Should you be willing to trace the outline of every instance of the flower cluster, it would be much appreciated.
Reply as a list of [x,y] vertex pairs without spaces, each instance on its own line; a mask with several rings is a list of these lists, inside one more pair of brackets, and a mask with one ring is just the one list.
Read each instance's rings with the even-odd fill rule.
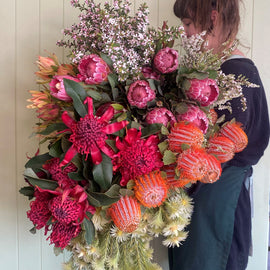
[[[35,109],[38,117],[37,134],[43,138],[42,142],[48,141],[48,151],[42,155],[38,153],[26,163],[25,178],[28,185],[19,191],[32,199],[27,215],[34,225],[34,230],[43,228],[51,243],[58,249],[71,251],[71,258],[66,265],[67,269],[128,269],[135,264],[140,269],[160,269],[152,260],[152,251],[150,243],[154,236],[163,235],[163,244],[170,247],[179,246],[188,235],[186,228],[190,221],[193,209],[192,199],[187,195],[187,188],[195,182],[212,183],[218,180],[222,172],[221,164],[233,158],[234,154],[244,149],[247,144],[247,137],[240,124],[234,122],[222,123],[222,118],[218,119],[214,109],[218,106],[227,105],[230,91],[237,90],[237,96],[241,95],[241,84],[248,84],[245,79],[236,79],[220,73],[220,59],[210,51],[200,51],[203,41],[203,35],[192,37],[191,43],[183,34],[183,28],[169,28],[166,23],[159,29],[148,28],[147,5],[142,4],[135,15],[130,16],[130,1],[115,0],[111,7],[107,2],[103,8],[92,0],[86,0],[83,5],[74,0],[71,4],[81,10],[79,23],[64,31],[65,35],[71,38],[67,41],[59,41],[58,45],[72,48],[72,61],[68,64],[60,63],[54,54],[47,57],[39,57],[37,74],[40,91],[30,91],[29,108]],[[184,55],[180,55],[173,47],[173,41],[182,36]]]

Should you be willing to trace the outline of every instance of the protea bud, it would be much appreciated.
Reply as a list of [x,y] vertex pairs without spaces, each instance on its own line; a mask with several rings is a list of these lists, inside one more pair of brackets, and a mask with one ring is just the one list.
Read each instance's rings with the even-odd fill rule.
[[234,155],[235,151],[235,145],[233,141],[228,138],[224,136],[218,135],[220,136],[215,136],[209,139],[208,144],[207,152],[210,154],[215,155],[220,162],[223,163],[228,161],[232,159]]
[[131,232],[135,230],[138,226],[140,222],[141,216],[141,211],[139,202],[134,198],[129,196],[125,196],[120,198],[117,202],[112,204],[108,210],[108,213],[111,217],[115,225],[122,231],[130,233]]
[[183,121],[176,123],[172,128],[170,133],[168,136],[169,148],[171,151],[179,153],[183,151],[182,147],[184,143],[185,144],[194,147],[201,147],[204,140],[204,136],[203,133],[200,128],[198,128],[195,124]]
[[241,127],[241,123],[237,122],[227,122],[221,129],[219,132],[221,135],[226,137],[233,141],[235,145],[235,153],[241,152],[247,145],[248,143],[248,138],[246,134],[242,128]]
[[165,108],[154,108],[154,109],[148,112],[146,116],[146,121],[148,124],[159,123],[163,124],[165,127],[169,122],[172,126],[176,121],[176,120],[172,112]]
[[167,187],[165,179],[161,176],[161,172],[159,171],[154,171],[147,174],[145,174],[141,176],[135,178],[135,184],[134,188],[135,196],[143,206],[149,207],[156,207],[162,204],[162,202],[166,199],[167,195]]

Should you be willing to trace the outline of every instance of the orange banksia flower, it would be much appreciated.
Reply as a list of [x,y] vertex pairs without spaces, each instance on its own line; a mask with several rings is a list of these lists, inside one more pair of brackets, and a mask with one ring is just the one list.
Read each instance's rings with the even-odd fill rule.
[[169,148],[171,151],[179,153],[182,152],[182,145],[185,144],[196,147],[201,147],[204,140],[204,136],[203,133],[200,128],[198,128],[195,124],[183,121],[180,121],[173,126],[169,135],[168,136]]
[[207,156],[207,155],[204,149],[200,148],[190,148],[190,149],[183,151],[179,156],[177,162],[177,169],[179,170],[181,179],[182,178],[187,178],[193,181],[201,180],[206,174],[209,168],[208,162],[206,162]]
[[226,162],[232,159],[234,155],[235,151],[235,146],[234,142],[230,139],[224,136],[218,135],[220,136],[215,136],[209,139],[209,144],[207,150],[208,153],[216,156],[218,160],[222,163]]
[[218,115],[214,109],[210,109],[209,114],[209,119],[213,126],[214,125],[215,125],[217,121],[218,117]]
[[163,167],[162,170],[166,173],[167,177],[166,176],[167,184],[170,188],[182,188],[189,183],[193,182],[190,180],[192,179],[184,178],[177,178],[175,174],[175,164],[171,165],[168,165]]
[[125,196],[120,198],[120,200],[113,204],[112,204],[108,210],[108,213],[111,217],[115,225],[122,231],[130,233],[131,232],[135,230],[138,226],[140,222],[141,216],[141,211],[139,202],[134,198],[129,196]]
[[217,181],[220,177],[222,171],[221,164],[214,155],[206,154],[206,157],[205,162],[207,163],[208,167],[208,169],[205,175],[200,181],[204,183],[213,183]]
[[224,136],[230,139],[234,142],[235,146],[235,153],[241,152],[247,145],[248,143],[248,138],[241,126],[241,123],[237,122],[227,122],[221,129],[219,133]]
[[146,174],[139,176],[135,178],[135,187],[134,185],[135,196],[143,206],[148,207],[156,207],[162,204],[162,202],[166,199],[167,195],[167,189],[166,180],[161,176],[161,172],[159,171],[154,171],[147,174]]

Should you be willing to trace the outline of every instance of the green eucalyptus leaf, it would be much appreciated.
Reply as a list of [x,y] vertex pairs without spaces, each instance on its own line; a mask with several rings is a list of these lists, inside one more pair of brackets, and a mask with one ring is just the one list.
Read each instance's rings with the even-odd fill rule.
[[37,132],[37,134],[46,135],[52,134],[51,133],[56,131],[60,131],[64,130],[68,128],[64,123],[54,123],[48,126],[47,127],[46,129],[40,132]]
[[102,53],[100,53],[100,57],[107,63],[110,68],[114,67],[113,66],[113,62],[111,58],[106,54]]
[[89,245],[93,242],[95,235],[95,228],[93,223],[91,219],[85,218],[84,217],[83,223],[85,231],[85,239],[87,244]]
[[25,165],[25,168],[31,168],[35,169],[42,168],[42,165],[48,160],[52,158],[52,156],[48,153],[46,153],[41,155],[35,156],[28,161]]
[[61,145],[61,140],[56,141],[53,145],[50,146],[49,154],[53,157],[60,157],[63,152]]
[[191,73],[184,74],[185,77],[189,79],[195,79],[202,80],[208,78],[209,74],[207,73],[200,72],[196,71],[194,71]]
[[175,109],[175,110],[178,114],[182,114],[186,113],[188,109],[188,105],[184,102],[180,102],[182,103],[178,103]]
[[116,87],[118,83],[118,78],[116,74],[112,73],[111,72],[108,76],[108,80],[110,85],[112,89],[116,88]]
[[102,153],[102,161],[100,164],[96,165],[93,166],[93,173],[94,181],[99,184],[99,185],[103,190],[107,190],[111,185],[113,175],[112,171],[113,171],[111,159],[106,155]]
[[69,178],[76,181],[80,181],[85,180],[85,179],[82,174],[81,172],[70,172],[72,173],[68,173]]
[[98,101],[102,100],[102,95],[98,92],[92,89],[90,89],[86,90],[86,91],[88,95],[89,96],[95,100]]
[[116,154],[118,152],[118,148],[116,146],[115,140],[113,140],[107,139],[106,142],[106,144],[110,146],[114,151]]
[[111,92],[112,91],[113,100],[117,100],[117,99],[119,96],[119,89],[117,88],[112,88]]
[[65,89],[68,95],[72,98],[74,107],[75,109],[81,117],[85,117],[83,116],[87,115],[87,110],[83,102],[87,96],[87,94],[84,88],[77,82],[71,80],[65,79],[64,78],[64,83]]
[[153,124],[150,124],[146,126],[146,127],[141,130],[142,134],[142,137],[147,137],[154,134],[159,133],[161,131],[161,127],[164,125],[157,123]]
[[211,79],[216,79],[218,75],[218,72],[215,70],[209,70],[208,73],[208,77]]
[[156,86],[153,79],[147,79],[148,82],[151,89],[156,90]]
[[185,79],[182,84],[183,91],[184,89],[185,91],[189,90],[189,89],[191,85],[190,81],[186,79]]
[[122,189],[118,192],[120,192],[121,196],[130,196],[128,197],[133,196],[134,196],[134,192],[132,190],[128,189]]
[[171,151],[169,150],[165,150],[163,157],[163,161],[164,165],[168,165],[172,164],[176,162],[176,158],[175,154]]
[[19,190],[19,192],[25,196],[27,196],[30,201],[34,196],[34,187],[28,186],[26,187],[24,187]]

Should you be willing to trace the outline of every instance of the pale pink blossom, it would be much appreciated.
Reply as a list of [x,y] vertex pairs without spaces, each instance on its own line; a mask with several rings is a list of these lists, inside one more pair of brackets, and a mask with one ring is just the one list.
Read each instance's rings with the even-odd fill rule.
[[195,100],[199,102],[201,106],[208,106],[210,105],[217,100],[219,93],[219,89],[215,80],[207,78],[207,79],[200,80],[198,79],[194,79],[190,80],[190,87],[187,91],[186,93],[189,98],[193,100]]
[[106,62],[100,57],[99,56],[94,54],[90,54],[83,57],[80,62],[78,66],[79,73],[78,78],[82,81],[83,81],[87,84],[99,84],[103,82],[103,81],[107,81],[108,74],[110,73],[110,69]]
[[72,80],[78,82],[79,82],[79,80],[71,76],[67,75],[63,76],[54,76],[49,85],[50,87],[50,89],[51,95],[60,100],[62,100],[67,102],[71,102],[72,100],[72,99],[66,92],[64,85],[64,79]]
[[127,98],[130,105],[135,106],[139,108],[144,108],[147,106],[147,102],[152,101],[154,98],[155,100],[155,91],[150,87],[148,82],[143,80],[139,80],[134,82],[130,85],[127,96]]
[[197,106],[193,105],[188,105],[188,108],[186,112],[182,114],[178,114],[176,117],[177,121],[186,121],[191,122],[201,129],[203,133],[206,133],[207,131],[209,122],[207,117],[205,113]]
[[165,48],[160,50],[159,50],[157,54],[155,55],[154,60],[154,65],[156,69],[162,73],[168,73],[172,72],[176,70],[178,66],[178,52],[175,50],[168,47]]
[[172,126],[176,121],[176,120],[172,112],[167,109],[163,107],[164,108],[155,108],[147,113],[146,118],[147,119],[145,119],[148,124],[159,123],[163,124],[166,127],[169,122]]

